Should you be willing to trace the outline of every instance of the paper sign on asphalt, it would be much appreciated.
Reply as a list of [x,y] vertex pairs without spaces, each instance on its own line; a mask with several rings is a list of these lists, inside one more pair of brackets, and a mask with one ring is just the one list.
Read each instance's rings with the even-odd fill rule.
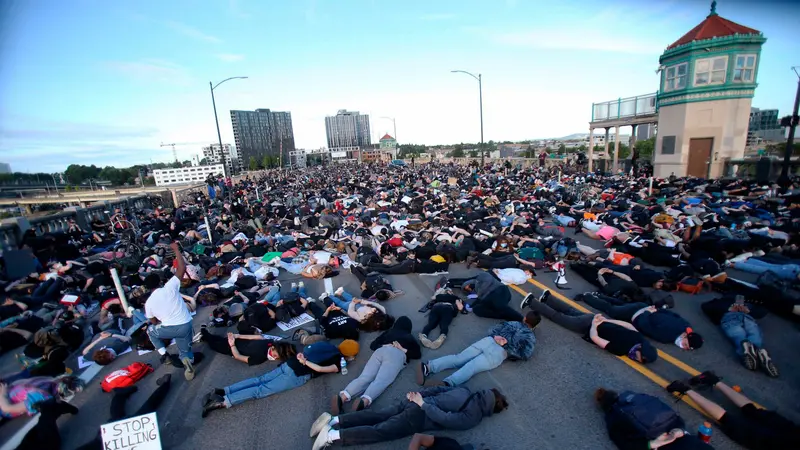
[[101,435],[103,442],[103,448],[106,450],[162,450],[156,412],[151,413],[101,425]]

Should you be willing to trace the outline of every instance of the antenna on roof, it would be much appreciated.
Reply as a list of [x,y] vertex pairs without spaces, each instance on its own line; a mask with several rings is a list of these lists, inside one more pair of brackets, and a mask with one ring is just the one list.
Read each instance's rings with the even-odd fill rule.
[[716,0],[712,0],[711,5],[711,7],[709,16],[713,16],[717,15],[716,9],[717,3],[717,1]]

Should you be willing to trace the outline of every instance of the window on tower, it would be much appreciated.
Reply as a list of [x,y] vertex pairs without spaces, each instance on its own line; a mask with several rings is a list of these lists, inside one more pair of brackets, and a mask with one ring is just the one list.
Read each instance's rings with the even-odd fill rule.
[[687,83],[687,75],[688,63],[682,63],[671,66],[666,69],[664,91],[667,92],[685,88]]
[[726,56],[700,59],[696,61],[695,65],[694,78],[695,76],[694,85],[697,86],[722,84],[725,82],[726,76],[728,57]]
[[756,59],[756,55],[752,54],[746,55],[736,55],[736,62],[734,70],[734,82],[752,83],[754,80],[754,75]]

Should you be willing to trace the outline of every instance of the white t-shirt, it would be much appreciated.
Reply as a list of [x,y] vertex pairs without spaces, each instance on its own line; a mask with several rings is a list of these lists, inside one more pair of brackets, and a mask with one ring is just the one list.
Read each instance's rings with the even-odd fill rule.
[[497,275],[501,282],[506,285],[521,285],[527,282],[528,277],[524,271],[520,269],[516,268],[505,268],[503,269],[497,269]]
[[163,326],[171,326],[182,325],[193,320],[188,308],[183,300],[179,291],[180,287],[180,280],[174,275],[164,286],[153,291],[145,304],[145,314],[148,319],[155,317],[160,320]]

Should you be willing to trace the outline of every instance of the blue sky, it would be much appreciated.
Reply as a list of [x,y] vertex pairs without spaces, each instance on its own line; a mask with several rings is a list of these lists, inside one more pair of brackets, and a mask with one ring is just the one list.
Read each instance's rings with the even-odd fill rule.
[[[20,171],[60,171],[70,163],[124,166],[171,160],[171,149],[158,147],[160,143],[187,143],[178,147],[179,158],[186,159],[217,138],[208,84],[233,76],[249,76],[247,80],[232,80],[215,90],[223,141],[233,143],[228,110],[264,108],[292,112],[296,144],[304,149],[325,146],[324,117],[344,108],[371,114],[374,140],[393,127],[383,116],[395,117],[399,142],[435,144],[479,141],[477,83],[466,75],[449,73],[455,68],[483,74],[485,140],[513,140],[588,132],[592,102],[656,92],[658,56],[672,43],[706,17],[710,1],[642,1],[408,0],[401,2],[377,0],[298,0],[154,1],[118,2],[79,0],[5,0],[0,3],[0,159]],[[800,46],[796,33],[800,2],[753,2],[719,0],[719,15],[763,32],[767,38],[762,55],[754,107],[779,108],[782,116],[790,113],[798,79],[789,67],[800,64]]]

